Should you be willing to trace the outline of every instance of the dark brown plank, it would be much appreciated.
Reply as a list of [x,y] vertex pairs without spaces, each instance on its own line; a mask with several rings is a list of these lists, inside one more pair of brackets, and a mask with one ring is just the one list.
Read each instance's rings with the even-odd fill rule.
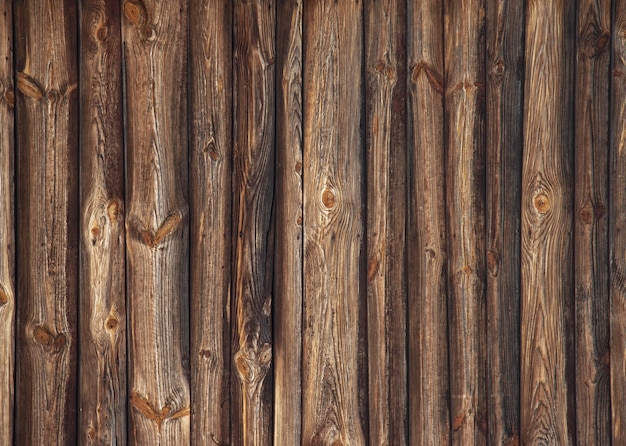
[[488,365],[489,444],[519,444],[519,415],[520,395],[519,380],[520,350],[520,233],[521,173],[523,142],[522,128],[523,116],[524,3],[520,0],[487,0],[486,104],[487,120],[486,160],[487,186],[486,204],[487,218],[486,244],[487,248],[487,310],[488,318],[487,333]]
[[133,444],[187,444],[190,439],[189,350],[188,295],[188,247],[186,88],[186,62],[187,10],[185,1],[128,0],[123,3],[123,30],[126,91],[127,179],[127,287],[129,307],[129,439]]
[[362,139],[360,128],[362,99],[361,63],[362,59],[362,2],[324,0],[306,3],[304,13],[305,62],[304,66],[304,270],[303,397],[303,445],[366,445],[367,430],[361,419],[365,401],[360,400],[360,391],[367,398],[365,377],[359,367],[359,355],[364,353],[362,317],[364,290],[361,283],[362,263],[361,253],[364,235],[363,208],[363,179],[364,173]]
[[302,278],[303,256],[302,211],[302,160],[302,0],[279,1],[277,19],[276,126],[276,231],[280,236],[276,238],[274,288],[274,327],[275,351],[280,353],[275,356],[274,444],[301,444],[302,400],[302,309],[303,287]]
[[81,57],[80,90],[81,122],[80,134],[81,188],[81,245],[79,317],[80,341],[79,383],[79,443],[84,444],[125,444],[127,440],[126,403],[126,314],[125,291],[125,241],[123,195],[124,175],[122,107],[120,6],[117,0],[86,0],[80,4]]
[[16,364],[17,368],[15,444],[70,445],[76,442],[77,362],[78,207],[78,163],[77,6],[75,1],[42,2],[31,0],[15,1],[15,29],[19,31],[15,40],[17,101],[16,105],[17,143],[17,212],[18,273],[17,282],[19,301],[17,315],[18,339]]
[[232,444],[250,445],[267,445],[272,443],[272,393],[270,369],[272,360],[271,318],[273,242],[271,238],[271,219],[273,199],[274,179],[275,29],[276,9],[275,0],[236,0],[234,7],[234,151],[233,208],[235,223],[233,305],[232,348],[235,377],[231,389],[232,421]]
[[574,268],[576,311],[576,404],[577,440],[579,444],[594,445],[606,445],[611,443],[611,424],[609,343],[610,339],[609,310],[609,273],[608,220],[607,216],[608,200],[609,108],[611,0],[582,0],[578,3],[575,111],[575,165],[574,250],[576,254]]
[[406,171],[405,98],[406,86],[404,37],[406,30],[406,3],[400,0],[365,1],[365,70],[366,82],[367,230],[367,286],[369,394],[369,441],[373,444],[406,444],[406,316],[406,289],[403,276],[404,260],[404,220],[406,196],[404,192]]
[[522,175],[521,254],[521,439],[523,444],[573,444],[575,440],[573,361],[573,327],[572,226],[573,197],[572,178],[573,130],[572,126],[574,21],[575,13],[572,2],[561,0],[550,2],[531,0],[526,5],[524,140],[524,149]]

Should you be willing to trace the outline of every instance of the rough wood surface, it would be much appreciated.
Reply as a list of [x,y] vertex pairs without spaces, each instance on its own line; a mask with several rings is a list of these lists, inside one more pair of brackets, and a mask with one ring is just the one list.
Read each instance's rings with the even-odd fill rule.
[[273,246],[271,220],[273,203],[274,178],[275,30],[276,6],[274,0],[236,0],[234,7],[234,140],[233,213],[235,220],[233,306],[232,347],[234,374],[231,394],[232,416],[232,444],[251,446],[272,444],[272,389],[270,368],[272,360],[271,319]]
[[189,5],[190,95],[190,181],[191,255],[190,259],[191,301],[191,405],[192,409],[191,428],[192,444],[230,444],[230,315],[229,308],[231,269],[231,201],[232,155],[232,3],[209,0],[193,0]]
[[575,440],[575,421],[573,416],[573,336],[571,324],[573,316],[572,237],[572,177],[573,131],[571,111],[573,107],[573,82],[574,12],[573,3],[563,0],[548,2],[532,0],[526,6],[524,140],[524,149],[522,175],[521,244],[521,436],[522,444],[573,444]]
[[306,2],[304,13],[305,56],[304,73],[304,258],[303,409],[303,445],[364,445],[367,431],[362,420],[364,404],[360,394],[367,398],[359,368],[359,355],[364,354],[361,338],[364,291],[361,278],[363,264],[361,254],[364,235],[362,178],[364,173],[361,129],[362,83],[360,69],[362,58],[362,3],[354,1],[336,2],[332,0]]
[[15,243],[14,220],[14,109],[15,102],[13,65],[12,4],[11,0],[5,0],[0,3],[0,54],[6,55],[4,59],[0,59],[0,253],[0,396],[0,444],[7,445],[12,444],[13,438],[14,417],[15,327]]
[[123,3],[123,26],[126,93],[127,201],[126,237],[127,253],[127,297],[129,304],[129,437],[133,444],[187,444],[190,438],[188,286],[188,246],[186,91],[186,61],[187,11],[185,1],[128,0]]
[[608,279],[609,275],[608,212],[609,85],[610,81],[610,26],[611,0],[582,0],[578,3],[575,114],[575,161],[574,249],[575,253],[574,276],[576,311],[576,419],[578,444],[595,445],[611,444],[611,416],[609,343],[610,339]]
[[125,444],[127,440],[126,403],[126,332],[124,215],[123,196],[124,175],[122,107],[120,6],[118,1],[104,0],[86,0],[80,4],[81,57],[80,90],[81,121],[80,136],[81,187],[80,230],[81,270],[79,304],[80,347],[79,408],[79,443],[84,444]]
[[280,1],[277,13],[277,35],[282,37],[277,39],[276,104],[276,224],[277,233],[275,250],[274,301],[274,343],[277,354],[275,358],[274,444],[301,444],[302,402],[302,304],[303,294],[302,271],[303,264],[302,203],[302,168],[302,16],[303,0]]
[[486,240],[487,284],[487,319],[489,444],[519,445],[519,419],[520,303],[520,223],[523,106],[524,5],[522,0],[487,0],[486,94],[487,132],[486,149],[487,189],[486,200],[487,222]]
[[450,403],[453,444],[485,444],[487,439],[487,386],[485,226],[485,174],[484,167],[485,145],[485,7],[484,0],[446,0],[444,4],[445,42],[445,116],[447,161],[446,184],[446,197],[448,240],[448,269],[450,372]]
[[18,255],[17,278],[19,303],[17,307],[18,329],[16,404],[16,444],[70,445],[76,442],[77,360],[78,211],[78,117],[76,1],[42,2],[31,0],[15,1],[15,28],[19,33],[16,40],[16,73],[17,170],[17,237]]

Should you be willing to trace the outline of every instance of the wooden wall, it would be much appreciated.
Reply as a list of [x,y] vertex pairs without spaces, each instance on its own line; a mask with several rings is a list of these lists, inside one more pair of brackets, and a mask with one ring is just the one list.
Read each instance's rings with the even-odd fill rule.
[[57,0],[0,0],[0,215],[0,444],[5,445],[407,445],[625,445],[626,433],[626,0]]

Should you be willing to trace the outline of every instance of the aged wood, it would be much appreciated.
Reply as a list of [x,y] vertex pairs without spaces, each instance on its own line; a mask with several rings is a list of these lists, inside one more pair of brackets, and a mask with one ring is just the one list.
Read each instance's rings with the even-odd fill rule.
[[18,252],[17,283],[19,302],[17,309],[18,344],[16,362],[17,370],[15,443],[23,444],[69,445],[76,442],[77,360],[78,211],[78,112],[76,2],[68,1],[42,3],[30,0],[15,1],[15,29],[19,31],[16,41],[16,73],[17,170],[17,240]]
[[123,191],[124,177],[122,103],[120,6],[118,1],[104,0],[86,0],[80,4],[81,58],[80,89],[81,123],[80,134],[81,149],[80,153],[81,171],[80,245],[81,263],[79,310],[80,344],[79,381],[79,428],[78,439],[81,444],[123,444],[127,443],[126,400],[126,315],[125,290],[125,245]]
[[274,0],[237,0],[234,7],[234,151],[233,204],[235,236],[234,248],[233,321],[232,353],[235,376],[231,392],[232,418],[232,444],[241,444],[246,446],[271,444],[273,436],[271,426],[273,416],[270,367],[272,362],[271,317],[272,299],[272,274],[273,248],[271,220],[274,183],[274,130],[275,32],[276,6]]
[[188,289],[188,211],[187,202],[186,61],[187,11],[185,1],[128,0],[123,3],[123,27],[126,93],[127,179],[126,196],[128,209],[126,223],[127,267],[127,297],[129,304],[129,438],[133,444],[185,444],[189,442],[190,432]]
[[552,2],[529,1],[526,10],[526,49],[524,127],[524,149],[522,175],[521,244],[521,439],[523,444],[573,444],[575,440],[575,421],[573,416],[573,336],[571,324],[573,319],[572,258],[572,175],[573,133],[571,112],[573,104],[573,84],[574,10],[571,2],[560,0]]
[[0,60],[0,230],[0,396],[0,444],[7,445],[12,444],[14,421],[15,325],[15,254],[14,199],[14,111],[15,101],[13,64],[12,1],[4,0],[0,5],[0,53],[5,55],[4,60]]
[[191,277],[191,385],[193,390],[191,396],[192,415],[191,420],[192,444],[230,444],[230,317],[229,306],[231,271],[231,201],[232,155],[232,2],[218,2],[210,0],[193,0],[189,5],[190,89],[190,159]]
[[303,0],[279,1],[277,16],[277,33],[276,48],[277,68],[276,77],[276,225],[275,265],[274,286],[274,333],[275,357],[274,444],[301,444],[302,390],[302,305],[303,293],[302,272],[303,262],[302,205],[303,201],[302,174],[302,16]]
[[578,4],[576,76],[575,167],[574,243],[575,259],[574,268],[576,335],[576,410],[577,440],[579,444],[598,445],[611,444],[611,417],[609,343],[610,339],[608,279],[609,275],[608,218],[608,175],[610,48],[610,1],[581,0]]
[[446,185],[446,196],[448,240],[448,267],[450,371],[452,444],[485,444],[487,437],[486,300],[484,161],[485,151],[485,53],[485,5],[483,0],[465,0],[460,2],[448,0],[444,2],[445,44],[445,115],[447,160]]
[[488,406],[489,444],[519,445],[520,421],[519,417],[520,311],[520,222],[523,106],[524,5],[522,0],[487,0],[486,94],[487,130],[486,153],[487,192],[486,197],[487,226],[486,231],[487,292]]
[[360,389],[366,399],[362,371],[359,366],[359,355],[364,353],[362,316],[364,291],[361,280],[363,264],[361,254],[364,226],[362,218],[363,196],[362,178],[364,174],[362,139],[360,128],[362,99],[360,66],[362,61],[362,4],[356,1],[336,2],[331,0],[306,3],[304,13],[305,57],[304,72],[304,270],[303,397],[303,445],[364,445],[368,433],[361,419],[365,403],[360,397]]

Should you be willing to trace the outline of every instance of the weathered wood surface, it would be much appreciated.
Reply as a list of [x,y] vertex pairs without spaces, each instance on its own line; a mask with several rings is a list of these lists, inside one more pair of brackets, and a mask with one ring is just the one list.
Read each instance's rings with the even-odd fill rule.
[[487,116],[486,163],[487,184],[486,203],[487,320],[488,382],[489,444],[519,444],[519,413],[520,397],[519,393],[520,329],[518,321],[520,316],[520,222],[523,106],[524,2],[520,0],[488,0],[486,22],[486,112]]
[[608,203],[609,106],[610,64],[610,29],[611,1],[581,0],[578,4],[575,110],[575,199],[573,211],[574,217],[574,267],[576,342],[576,404],[577,444],[596,445],[611,444],[611,414],[609,345],[610,337],[609,314],[609,286]]
[[0,5],[0,54],[6,55],[4,59],[0,59],[0,397],[0,444],[7,445],[12,444],[14,423],[15,324],[15,274],[14,185],[14,111],[15,101],[13,64],[12,1],[4,0]]
[[275,33],[276,5],[274,0],[237,0],[234,5],[234,150],[233,209],[235,233],[233,247],[234,263],[232,345],[234,375],[231,388],[232,421],[233,425],[231,443],[249,446],[272,444],[271,426],[273,417],[271,383],[272,344],[271,331],[273,245],[271,220],[273,203],[274,177]]
[[190,111],[190,240],[191,255],[190,259],[191,385],[191,406],[192,410],[191,427],[192,444],[230,444],[230,316],[229,307],[231,272],[231,200],[232,156],[232,3],[207,0],[193,0],[189,6],[189,35],[194,37],[189,39],[190,63],[189,91]]
[[522,178],[521,229],[521,434],[522,444],[573,444],[575,440],[573,361],[573,288],[572,266],[573,144],[572,108],[573,104],[574,9],[572,2],[561,0],[552,2],[529,1],[526,9],[524,139]]
[[118,1],[104,0],[86,0],[80,4],[81,57],[80,90],[81,123],[80,134],[80,180],[81,184],[80,237],[81,272],[79,302],[80,352],[79,371],[79,422],[78,439],[81,444],[126,444],[127,437],[126,404],[126,313],[125,288],[124,174],[121,63],[121,9]]
[[303,0],[279,1],[277,13],[277,32],[276,49],[276,201],[276,230],[273,320],[275,357],[274,364],[275,391],[274,410],[274,444],[301,444],[302,420],[302,310],[303,288],[302,276],[303,260],[303,233],[302,228],[303,210],[302,161],[302,24]]
[[359,356],[364,354],[363,299],[366,291],[362,288],[363,261],[361,253],[364,236],[363,207],[363,178],[365,174],[361,130],[362,80],[359,68],[362,62],[362,3],[353,1],[339,2],[325,0],[306,3],[304,11],[305,58],[304,63],[304,255],[303,408],[303,445],[364,445],[368,434],[366,426],[362,419],[367,397],[358,386],[365,377],[359,365]]
[[487,371],[485,366],[487,359],[486,330],[485,201],[485,172],[484,168],[485,146],[485,4],[483,0],[465,0],[460,2],[449,0],[444,2],[445,44],[445,73],[444,78],[447,169],[445,178],[448,240],[448,274],[450,370],[450,404],[453,444],[487,444]]
[[16,70],[17,173],[17,243],[18,247],[17,285],[19,300],[17,307],[18,344],[16,360],[16,444],[68,445],[76,442],[77,361],[78,209],[78,112],[76,2],[64,1],[43,4],[37,1],[23,0],[14,3],[15,28],[20,31],[15,40]]
[[185,1],[126,0],[123,4],[123,34],[125,51],[127,179],[126,195],[127,297],[129,305],[129,438],[133,444],[187,444],[190,438],[188,278],[187,133],[186,104],[187,66],[186,62],[187,10]]

